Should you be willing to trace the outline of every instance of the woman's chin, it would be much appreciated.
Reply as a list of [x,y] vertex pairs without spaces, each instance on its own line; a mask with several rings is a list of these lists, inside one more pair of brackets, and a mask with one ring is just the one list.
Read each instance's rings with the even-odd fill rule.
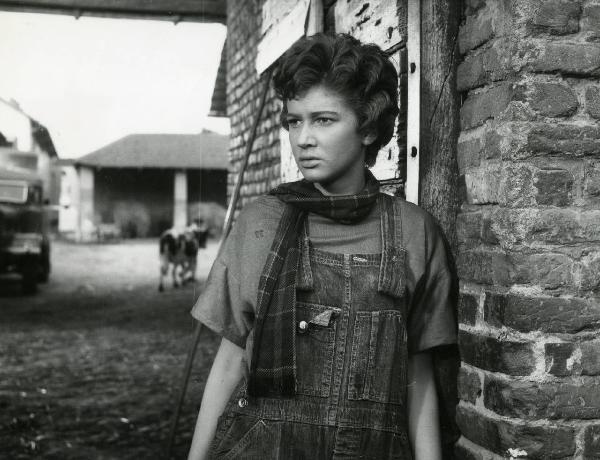
[[317,171],[311,169],[307,169],[301,168],[300,171],[305,179],[310,182],[314,183],[323,181],[325,178],[325,176]]

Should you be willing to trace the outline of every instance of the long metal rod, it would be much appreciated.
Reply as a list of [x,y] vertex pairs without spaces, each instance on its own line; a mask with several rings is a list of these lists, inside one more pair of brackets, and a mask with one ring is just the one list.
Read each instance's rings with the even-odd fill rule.
[[227,210],[223,232],[223,239],[227,237],[233,223],[232,217],[236,208],[244,175],[256,136],[256,133],[262,112],[265,105],[273,69],[270,67],[264,75],[265,81],[258,111],[253,123],[250,139],[246,145],[246,150],[244,155],[242,164],[239,171],[235,187]]
[[[229,202],[218,252],[220,252],[224,241],[227,237],[231,229],[233,222],[233,216],[239,199],[240,191],[244,175],[256,136],[258,126],[266,101],[272,73],[272,67],[265,72],[264,76],[265,80],[260,102],[253,124],[250,136],[246,146],[245,153],[238,174],[235,187]],[[193,362],[199,341],[202,326],[200,322],[196,321],[192,344],[188,352],[184,370],[182,383],[179,394],[176,407],[171,425],[167,448],[166,459],[170,460],[178,423],[190,376]]]

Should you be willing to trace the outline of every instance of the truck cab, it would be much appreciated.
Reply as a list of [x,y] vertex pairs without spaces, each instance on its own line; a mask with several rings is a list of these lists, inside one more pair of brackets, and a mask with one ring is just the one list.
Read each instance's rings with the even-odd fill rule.
[[18,274],[21,278],[23,292],[28,295],[37,291],[37,282],[44,282],[48,280],[51,268],[50,259],[50,248],[49,227],[44,205],[42,190],[43,184],[41,178],[36,173],[19,170],[13,170],[0,168],[0,275]]

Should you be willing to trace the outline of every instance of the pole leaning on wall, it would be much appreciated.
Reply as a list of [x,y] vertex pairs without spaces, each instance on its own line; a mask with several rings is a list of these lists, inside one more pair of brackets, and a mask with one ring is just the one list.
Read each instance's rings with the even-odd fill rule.
[[421,62],[420,54],[421,50],[421,0],[408,0],[407,55],[409,66],[407,84],[407,168],[405,194],[406,200],[415,204],[419,204],[419,167],[420,145],[420,96]]
[[[258,108],[246,147],[245,153],[238,174],[233,192],[229,202],[222,234],[219,244],[218,254],[233,225],[233,218],[239,197],[244,175],[256,136],[258,126],[266,101],[272,73],[272,66],[263,74],[264,82],[263,90]],[[187,356],[180,390],[177,401],[171,425],[165,459],[170,460],[172,456],[172,451],[178,423],[192,368],[193,362],[197,349],[202,328],[202,324],[196,320],[196,323],[191,346]]]

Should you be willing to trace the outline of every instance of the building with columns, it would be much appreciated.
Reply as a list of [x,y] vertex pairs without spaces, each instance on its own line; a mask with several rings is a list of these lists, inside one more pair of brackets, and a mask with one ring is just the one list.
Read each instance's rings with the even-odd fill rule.
[[224,207],[226,200],[228,136],[204,130],[199,134],[132,134],[75,160],[72,165],[65,165],[63,169],[63,191],[68,196],[63,196],[64,205],[72,209],[68,227],[62,230],[66,232],[72,232],[77,240],[84,240],[94,237],[96,229],[101,225],[114,225],[124,237],[143,237],[156,236],[166,229],[172,227],[184,228],[190,220],[189,208],[200,203],[215,203]]

